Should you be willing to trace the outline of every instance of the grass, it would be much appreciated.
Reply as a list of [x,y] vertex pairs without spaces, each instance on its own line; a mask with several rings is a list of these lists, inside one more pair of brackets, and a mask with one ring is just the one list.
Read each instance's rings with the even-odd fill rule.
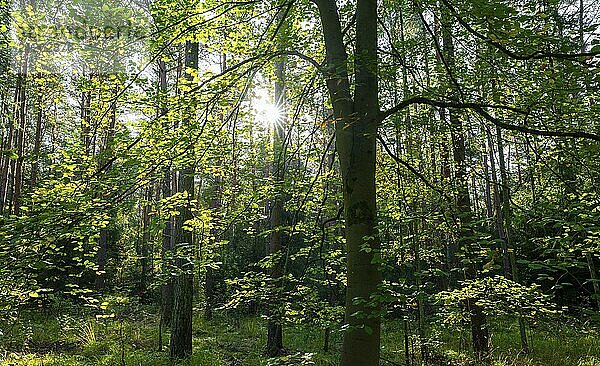
[[[338,331],[331,331],[330,352],[323,352],[324,330],[313,326],[286,326],[284,343],[287,348],[287,355],[277,360],[269,360],[261,354],[266,335],[264,321],[258,317],[244,318],[238,321],[223,317],[210,321],[196,318],[193,325],[194,341],[192,358],[174,363],[168,357],[167,343],[168,335],[163,333],[161,348],[157,318],[149,308],[123,321],[116,319],[97,319],[79,314],[69,315],[63,314],[55,315],[38,311],[25,313],[11,325],[3,324],[1,329],[9,329],[0,339],[0,366],[115,366],[119,365],[184,366],[208,366],[337,365],[341,336]],[[597,329],[585,324],[569,323],[554,324],[548,323],[542,324],[533,329],[532,352],[528,355],[520,354],[518,325],[510,319],[502,319],[494,323],[491,329],[493,349],[493,365],[534,366],[600,366],[600,337]],[[427,347],[434,356],[431,365],[474,365],[470,351],[467,331],[449,331],[438,327],[426,330],[430,340]],[[403,324],[398,320],[385,321],[382,328],[382,365],[405,365]],[[409,358],[414,366],[419,364],[419,341],[417,335],[411,335]]]

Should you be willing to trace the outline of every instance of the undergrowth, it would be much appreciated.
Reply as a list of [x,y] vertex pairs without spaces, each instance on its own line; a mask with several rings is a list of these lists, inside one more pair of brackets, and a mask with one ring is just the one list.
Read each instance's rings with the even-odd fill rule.
[[[193,354],[188,360],[173,362],[168,358],[168,333],[160,328],[155,314],[151,309],[137,311],[135,317],[98,319],[84,314],[56,314],[41,312],[25,312],[10,324],[2,324],[3,333],[0,337],[0,366],[136,366],[140,365],[163,366],[257,366],[302,365],[328,366],[337,365],[342,335],[333,329],[330,333],[330,346],[327,352],[323,350],[325,331],[317,327],[305,326],[289,326],[285,328],[286,355],[276,359],[268,359],[263,356],[263,345],[266,337],[264,321],[258,317],[248,317],[234,320],[223,316],[210,321],[195,317],[193,327]],[[491,327],[493,358],[491,366],[541,365],[546,366],[600,366],[600,337],[596,328],[575,322],[558,324],[540,324],[531,330],[531,352],[526,355],[520,352],[519,328],[516,322],[509,319],[502,319]],[[381,365],[425,365],[421,357],[421,342],[424,346],[429,365],[476,365],[470,352],[468,331],[450,331],[439,327],[426,330],[422,338],[409,326],[410,335],[405,339],[404,324],[399,320],[386,320],[382,328],[382,342]],[[408,359],[404,352],[408,340]]]

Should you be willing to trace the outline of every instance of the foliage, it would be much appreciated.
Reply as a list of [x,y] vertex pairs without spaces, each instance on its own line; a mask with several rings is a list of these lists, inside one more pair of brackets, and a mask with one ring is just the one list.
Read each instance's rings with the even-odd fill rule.
[[468,299],[472,300],[478,305],[482,307],[486,315],[498,317],[507,315],[521,317],[535,322],[548,317],[554,318],[562,311],[551,301],[551,297],[540,292],[540,286],[534,284],[530,286],[524,286],[500,276],[495,276],[474,280],[462,281],[459,289],[437,293],[436,298],[444,305],[446,313],[442,317],[442,322],[450,324],[468,323],[468,311],[464,311]]
[[[167,356],[155,349],[159,322],[165,335],[171,319],[161,318],[171,305],[173,280],[186,273],[194,283],[194,313],[223,320],[224,326],[195,319],[193,364],[236,364],[241,357],[250,364],[334,364],[348,317],[383,319],[383,356],[404,363],[404,342],[446,362],[470,362],[460,343],[475,311],[482,310],[492,324],[510,324],[520,318],[520,338],[531,325],[532,348],[559,347],[545,338],[550,320],[570,315],[594,325],[600,309],[600,123],[600,43],[597,20],[600,9],[593,1],[419,1],[382,0],[369,29],[359,29],[360,1],[330,1],[341,35],[341,62],[326,47],[327,20],[318,6],[326,0],[270,1],[168,0],[140,1],[54,0],[42,2],[0,4],[0,315],[0,338],[11,362],[34,362],[41,314],[75,308],[79,314],[47,319],[49,330],[65,329],[65,339],[52,341],[57,354],[45,352],[44,364],[119,364],[125,346],[127,363],[168,364]],[[347,79],[350,100],[361,87],[359,75],[373,72],[378,88],[375,134],[359,132],[353,138],[377,138],[375,169],[376,197],[361,197],[378,203],[373,233],[363,238],[358,254],[371,256],[368,262],[353,261],[347,238],[354,232],[343,200],[350,195],[348,168],[340,163],[341,135],[363,121],[355,109],[340,119],[334,105],[343,99],[331,92],[341,74]],[[513,328],[490,339],[498,363],[531,364],[538,355],[522,356],[514,345],[517,334]],[[289,353],[269,361],[262,356],[263,319],[283,327]],[[375,266],[381,271],[377,291],[364,298],[347,298],[350,274]],[[598,364],[599,354],[570,353],[561,348],[557,355],[540,354],[541,363]],[[595,344],[586,326],[561,331],[576,346]],[[359,39],[376,28],[376,55],[361,53]],[[324,328],[332,339],[329,353],[320,351]],[[377,311],[345,314],[345,304]],[[197,60],[189,60],[192,44],[200,45]],[[458,333],[446,334],[444,325]]]

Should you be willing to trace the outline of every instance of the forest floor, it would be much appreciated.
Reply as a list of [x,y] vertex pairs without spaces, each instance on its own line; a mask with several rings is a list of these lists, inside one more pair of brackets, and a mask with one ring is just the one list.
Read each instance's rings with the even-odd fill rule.
[[[8,326],[1,324],[5,333],[0,335],[0,366],[72,366],[76,365],[93,366],[139,366],[181,365],[208,366],[337,365],[340,340],[339,332],[331,332],[330,342],[332,346],[328,352],[323,351],[324,331],[317,326],[286,326],[284,342],[287,348],[287,355],[279,359],[267,359],[262,354],[265,337],[265,322],[258,317],[248,317],[237,320],[222,316],[208,322],[199,317],[194,320],[193,356],[185,362],[169,362],[167,334],[162,334],[162,347],[155,309],[142,308],[120,320],[116,318],[99,319],[89,316],[42,310],[24,313]],[[596,366],[600,366],[600,330],[587,324],[559,322],[540,324],[532,331],[532,352],[528,356],[520,354],[517,322],[504,319],[495,323],[491,330],[495,365]],[[430,341],[429,348],[435,355],[430,365],[475,365],[468,351],[468,339],[466,331],[451,332],[438,329],[429,329],[428,334]],[[403,323],[398,320],[386,320],[382,329],[382,365],[405,365]],[[410,338],[410,365],[417,365],[418,350],[414,349],[417,336]]]

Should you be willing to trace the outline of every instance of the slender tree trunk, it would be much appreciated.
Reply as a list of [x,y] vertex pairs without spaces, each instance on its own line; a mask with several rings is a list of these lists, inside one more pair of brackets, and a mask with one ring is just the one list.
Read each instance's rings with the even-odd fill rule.
[[[595,297],[598,310],[600,311],[600,280],[598,277],[592,253],[588,252],[586,254],[586,259],[590,273],[591,278],[594,291],[594,297]],[[584,0],[579,0],[579,8],[578,17],[579,27],[580,49],[581,53],[586,53],[586,45],[584,35],[584,12],[585,14]],[[586,80],[586,88],[589,88],[589,80]]]
[[149,203],[152,198],[152,188],[149,184],[145,189],[143,202],[142,215],[142,236],[140,252],[140,276],[138,286],[139,286],[138,293],[142,301],[146,301],[147,297],[149,278],[149,273],[150,243],[150,208]]
[[411,364],[410,349],[410,333],[408,321],[408,316],[409,312],[407,304],[405,302],[404,307],[403,323],[404,343],[404,348],[405,364],[406,366],[410,366]]
[[488,132],[487,138],[488,142],[488,147],[492,178],[493,185],[493,189],[495,216],[495,225],[498,235],[502,242],[503,263],[504,277],[511,280],[511,267],[508,246],[507,234],[504,222],[504,218],[503,203],[501,198],[500,187],[497,174],[492,137]]
[[[95,283],[96,289],[100,290],[105,287],[106,277],[105,269],[107,260],[108,247],[109,237],[108,228],[101,228],[98,243],[98,248],[96,256],[96,261],[98,268]],[[112,147],[116,126],[116,104],[111,107],[111,111],[108,129],[101,150],[100,155],[101,157],[98,162],[98,168],[107,171],[112,167],[111,161],[112,155]]]
[[[175,235],[174,230],[174,217],[169,217],[166,221],[162,233],[162,243],[161,252],[163,269],[163,273],[166,277],[165,282],[161,287],[161,317],[163,324],[170,326],[172,318],[173,296],[173,279],[171,273],[173,264],[172,259],[175,240],[174,239]],[[161,187],[162,198],[167,198],[172,196],[173,175],[170,168],[166,168],[164,174]]]
[[[205,299],[204,318],[208,320],[212,319],[213,311],[216,306],[219,279],[217,270],[211,265],[205,267],[205,276],[204,291]],[[223,207],[222,196],[222,186],[223,182],[220,176],[216,175],[213,180],[210,203],[211,215],[213,221],[211,237],[215,244],[219,243],[220,239],[219,234],[220,227],[219,226],[220,213]],[[234,175],[232,185],[232,187],[236,187],[236,148],[235,143],[236,139],[235,132],[236,128],[234,119],[231,126],[232,136],[232,163]],[[227,54],[221,54],[220,61],[220,68],[223,73],[227,71]],[[231,242],[235,242],[234,227],[232,223],[231,227],[232,233],[231,238]],[[216,163],[220,168],[222,165],[222,161],[220,157]],[[235,202],[231,202],[229,207],[235,207]],[[224,123],[224,116],[221,114],[221,123]],[[211,249],[216,250],[216,245],[213,245]],[[232,200],[235,201],[235,195],[233,195]]]
[[89,89],[94,79],[91,73],[87,78],[88,79],[83,81],[83,89],[81,93],[81,103],[80,101],[81,109],[81,141],[83,145],[84,149],[85,156],[92,156],[94,151],[91,151],[91,92]]
[[[0,182],[0,213],[4,213],[8,205],[8,192],[10,185],[10,181],[11,173],[10,169],[11,165],[11,158],[8,153],[0,155],[0,161],[2,161],[0,168],[0,176],[2,179]],[[4,140],[3,149],[5,151],[10,151],[13,147],[14,121],[8,117],[9,112],[8,109],[8,104],[5,104],[3,112],[5,113],[7,121],[8,129],[6,137]]]
[[25,144],[25,133],[27,117],[27,109],[26,90],[28,74],[29,47],[26,44],[23,59],[23,63],[22,74],[18,77],[22,78],[19,101],[17,107],[19,126],[15,136],[15,146],[18,156],[15,162],[14,171],[14,181],[12,201],[13,212],[16,216],[20,214],[21,198],[23,175],[23,167],[24,157],[26,149]]
[[490,171],[489,173],[490,165],[489,160],[493,158],[491,150],[488,154],[484,154],[484,159],[483,166],[484,164],[485,186],[485,196],[486,212],[488,220],[493,218],[493,209],[491,196],[491,192]]
[[511,224],[510,199],[510,194],[508,176],[505,159],[503,139],[501,129],[497,126],[496,131],[497,146],[499,159],[500,176],[502,185],[501,188],[497,181],[496,184],[497,188],[500,193],[498,197],[502,199],[498,201],[498,210],[497,214],[498,218],[498,230],[503,243],[503,253],[505,272],[506,278],[511,278],[516,269],[512,267],[510,257],[512,252],[514,255],[514,250],[510,249],[510,235],[509,233]]
[[[473,241],[467,238],[472,237],[472,228],[473,214],[468,186],[468,179],[466,167],[466,156],[464,127],[456,110],[448,109],[453,145],[453,156],[456,169],[455,178],[457,190],[456,208],[460,226],[459,241],[469,260],[465,273],[468,279],[474,279],[478,277],[478,269],[475,264],[472,251]],[[482,308],[476,304],[476,299],[468,299],[466,303],[470,318],[473,349],[477,359],[487,359],[489,352],[489,339],[486,318]],[[455,70],[453,37],[451,17],[444,8],[442,14],[442,29],[443,51],[446,64],[451,73]],[[454,98],[458,97],[459,92],[454,85],[450,84],[449,89]]]
[[[219,232],[220,228],[219,223],[219,214],[222,209],[222,194],[221,189],[222,181],[220,177],[215,177],[213,183],[213,189],[211,195],[210,206],[211,212],[212,227],[210,236],[212,241],[216,244],[220,242]],[[212,319],[213,311],[216,306],[217,284],[217,271],[210,264],[206,266],[205,273],[205,282],[204,291],[205,297],[204,318],[208,320]],[[211,249],[216,250],[216,245],[213,245]],[[222,165],[219,162],[218,165]]]
[[[285,147],[286,131],[286,117],[274,124],[273,145],[273,161],[272,174],[275,191],[270,212],[270,227],[272,231],[267,248],[267,255],[276,257],[271,273],[275,286],[274,300],[269,306],[268,312],[267,339],[266,352],[268,356],[273,357],[281,355],[284,350],[283,344],[282,313],[282,305],[279,300],[283,287],[282,281],[283,269],[283,250],[285,245],[286,237],[283,227],[285,225],[284,192],[286,165]],[[286,59],[282,56],[275,64],[275,87],[274,98],[275,104],[282,108],[286,100],[285,90],[286,68]]]
[[[501,215],[500,224],[502,225],[500,229],[504,235],[503,240],[504,266],[510,268],[510,275],[515,282],[519,283],[519,275],[516,263],[515,251],[511,241],[512,235],[512,222],[511,195],[505,156],[504,151],[504,146],[501,127],[496,127],[497,146],[499,158],[500,178],[501,176],[502,186],[500,190],[501,194],[501,210],[499,215]],[[529,354],[529,346],[526,331],[525,319],[519,315],[519,327],[522,353]]]
[[[11,52],[10,54],[11,46],[11,37],[10,33],[11,25],[11,16],[10,14],[12,2],[8,0],[0,0],[0,24],[7,25],[0,32],[0,75],[8,75],[11,62]],[[4,79],[7,80],[8,78]]]
[[[176,265],[179,271],[174,282],[174,302],[172,315],[170,349],[170,356],[176,358],[183,358],[192,354],[192,324],[193,292],[193,264],[192,260],[193,236],[192,231],[184,229],[185,222],[193,218],[191,207],[194,194],[194,181],[195,167],[191,164],[180,171],[179,184],[179,192],[187,192],[187,201],[181,209],[176,221],[176,246],[177,256]],[[185,65],[187,69],[198,69],[198,43],[187,41],[185,47]],[[192,112],[188,110],[182,125],[186,127],[192,117],[188,115]],[[194,152],[190,147],[189,154]]]
[[[173,279],[171,274],[173,264],[172,260],[173,254],[175,233],[174,232],[174,219],[170,214],[164,224],[165,225],[162,231],[161,256],[163,269],[163,274],[167,277],[161,287],[161,323],[167,326],[171,326],[173,302]],[[166,116],[167,112],[167,66],[163,59],[158,61],[158,102],[159,106],[157,110],[158,116],[166,118],[166,122],[162,123],[166,133],[171,129],[171,124]],[[161,183],[161,193],[163,200],[172,196],[175,177],[170,166],[166,166],[163,172],[163,177]]]
[[[2,152],[0,155],[0,216],[3,212],[3,203],[4,187],[4,183],[7,178],[4,172],[4,164],[8,149],[7,148],[6,138],[8,133],[7,126],[8,128],[9,123],[5,121],[5,116],[0,114],[0,151]],[[4,101],[3,100],[0,109],[3,113],[5,109],[4,106]]]
[[[410,226],[412,234],[411,234],[413,245],[415,269],[415,287],[417,296],[417,328],[419,339],[419,347],[422,359],[424,363],[427,363],[428,352],[425,344],[426,340],[425,335],[425,309],[422,279],[422,267],[420,238],[417,237],[417,225],[415,222],[411,222]],[[421,228],[423,231],[424,227]]]
[[586,252],[586,259],[590,273],[591,278],[594,291],[594,295],[596,302],[597,307],[600,312],[600,280],[597,273],[595,265],[593,256],[591,252]]
[[36,121],[35,134],[33,154],[33,161],[31,169],[30,185],[31,189],[35,188],[37,184],[37,179],[39,170],[39,166],[41,143],[42,137],[43,115],[43,109],[41,92],[37,99],[37,106]]
[[8,145],[10,149],[10,155],[7,155],[6,168],[7,172],[6,175],[7,179],[4,183],[5,188],[4,193],[4,211],[7,213],[13,213],[13,200],[15,181],[15,174],[16,160],[15,155],[18,154],[18,143],[19,125],[18,127],[20,99],[22,94],[21,90],[24,86],[23,74],[18,74],[16,78],[16,84],[14,94],[14,99],[12,109],[12,116],[9,127],[9,134]]

